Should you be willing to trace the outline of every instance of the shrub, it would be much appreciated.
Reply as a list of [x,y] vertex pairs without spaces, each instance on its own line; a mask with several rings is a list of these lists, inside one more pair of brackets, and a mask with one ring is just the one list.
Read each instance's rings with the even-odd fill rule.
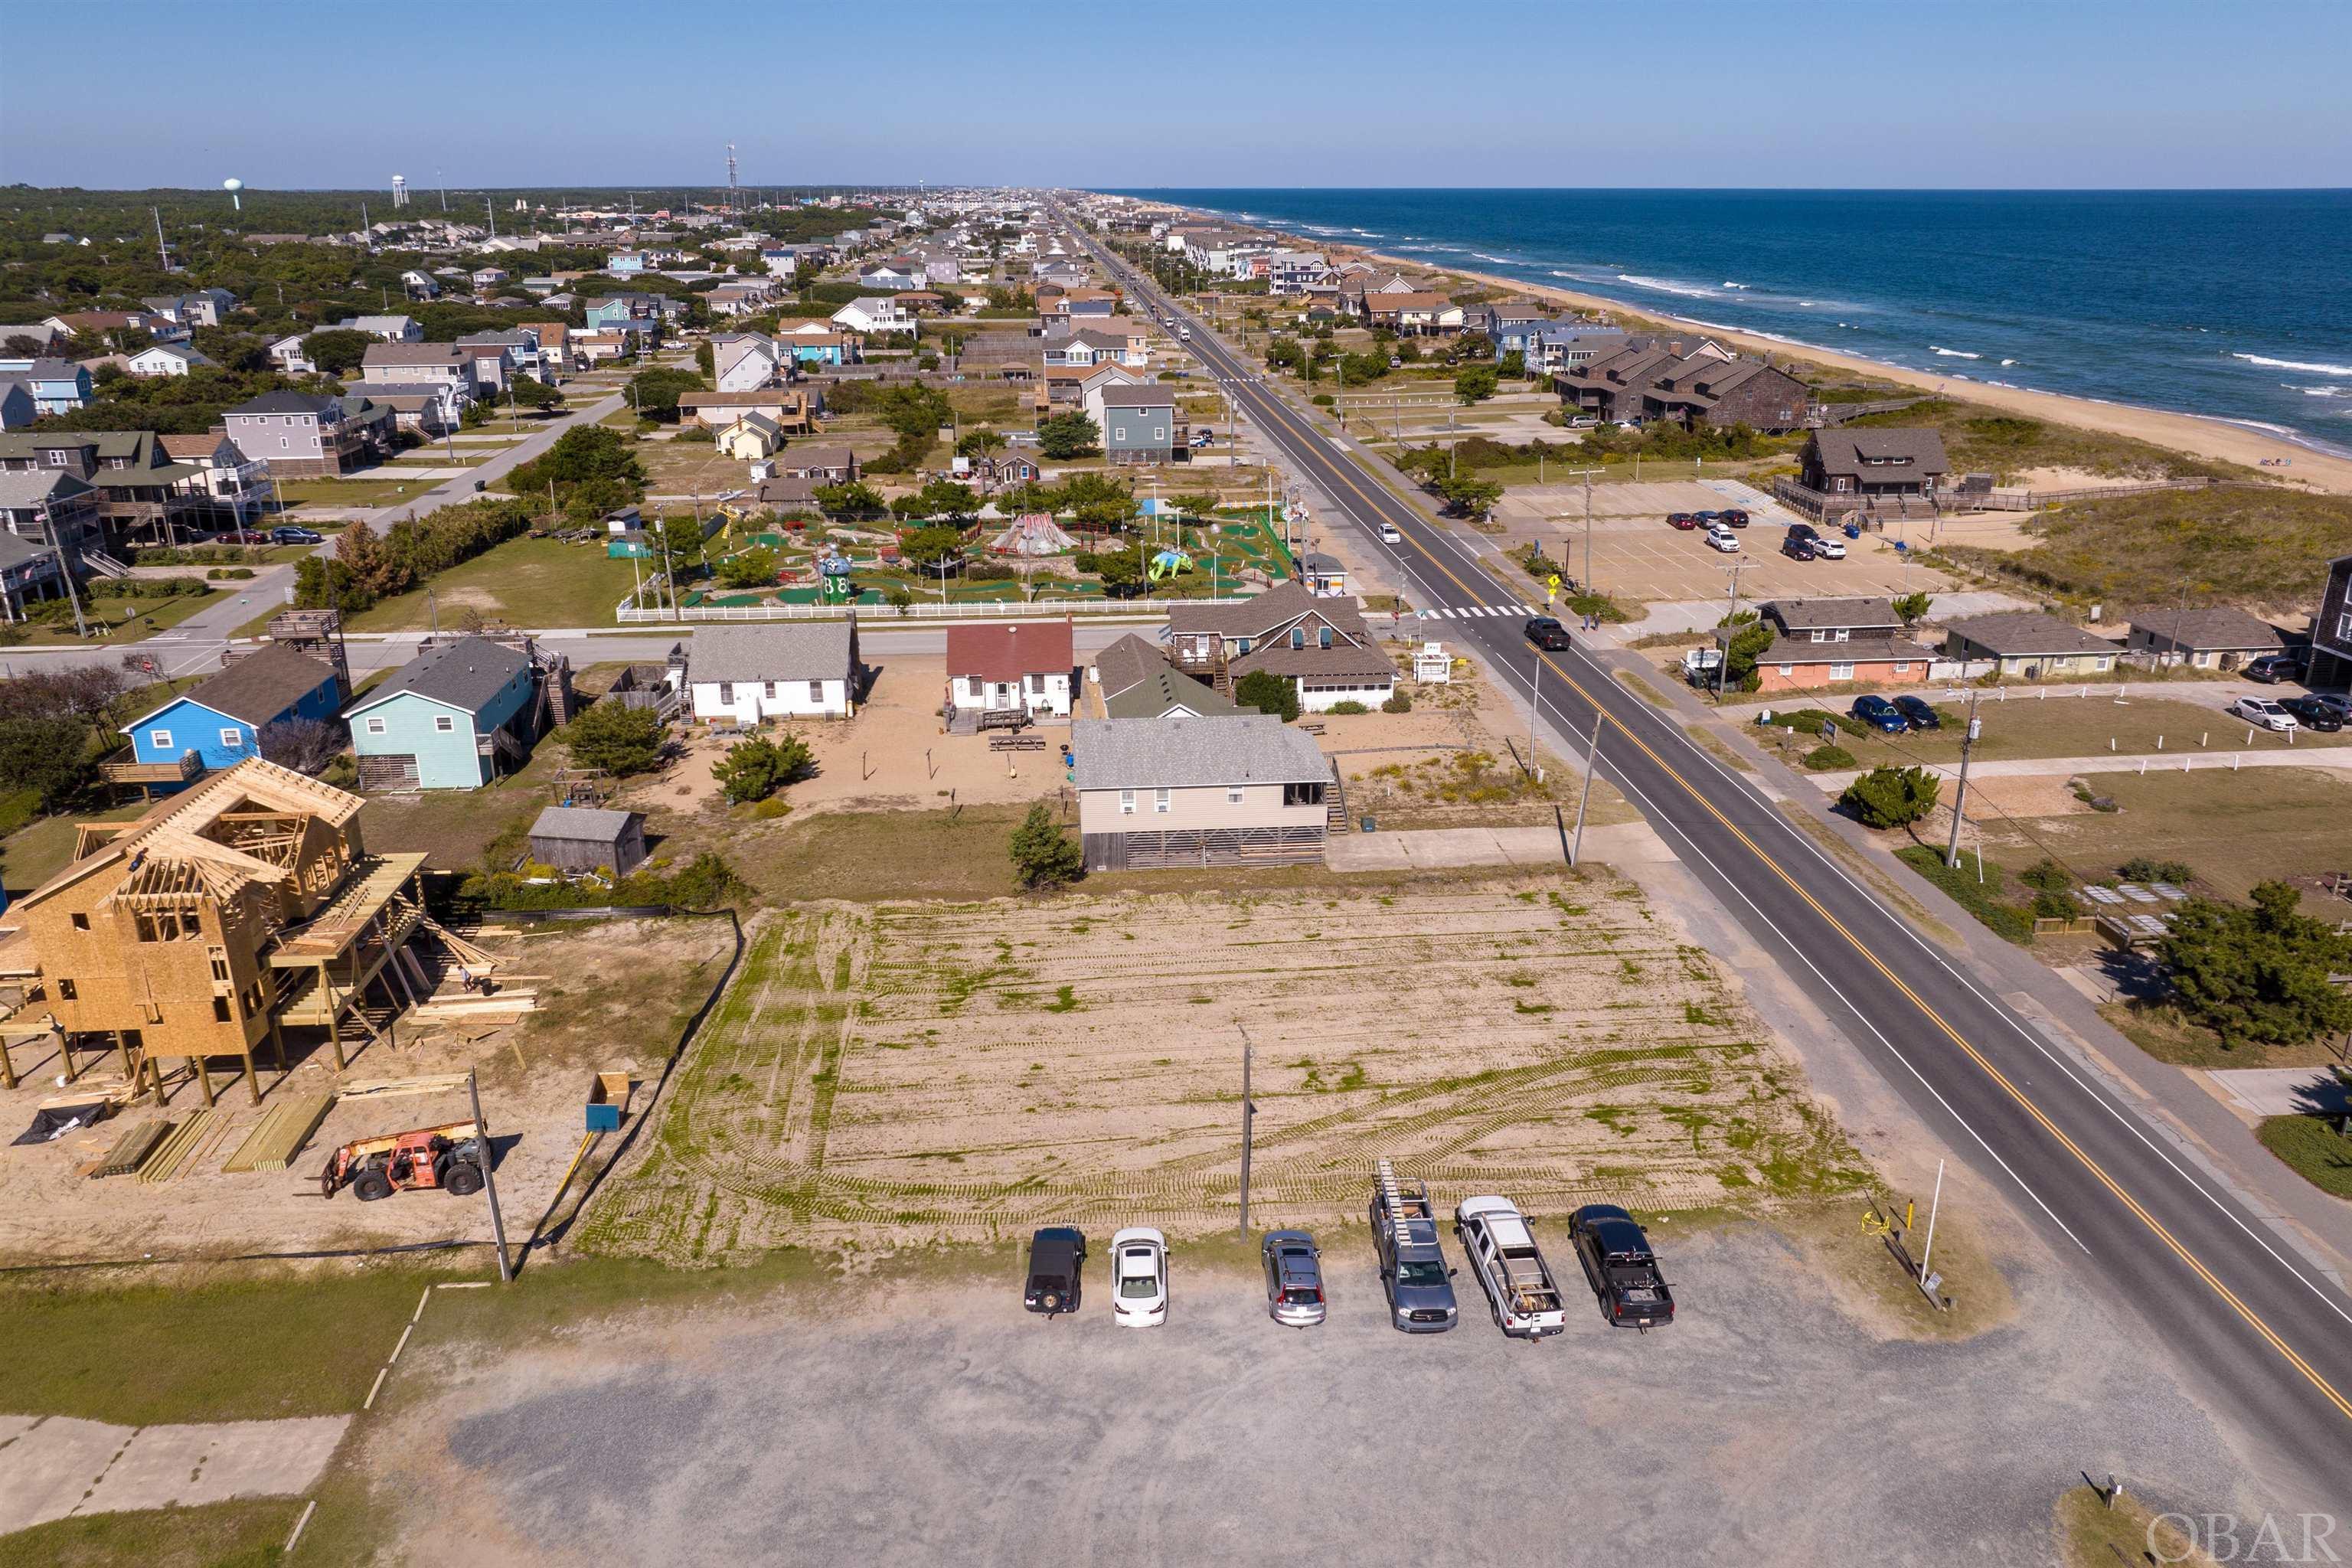
[[1412,711],[1412,702],[1410,691],[1399,686],[1381,705],[1381,711],[1391,714],[1402,714]]
[[2019,874],[2019,879],[2026,885],[2042,892],[2063,894],[2070,891],[2075,881],[2074,874],[2053,858],[2046,857]]
[[1927,816],[1937,803],[1939,780],[1923,768],[1880,765],[1850,784],[1841,796],[1841,802],[1866,826],[1882,830],[1908,826]]
[[698,424],[681,429],[674,438],[677,443],[715,444],[715,432],[707,426]]
[[2021,946],[2032,942],[2032,920],[2027,911],[2000,900],[2002,876],[1997,867],[1984,866],[1987,881],[1979,884],[1976,867],[1965,863],[1958,869],[1946,866],[1937,848],[1916,844],[1897,851],[1896,857],[2004,939]]
[[561,733],[578,766],[603,769],[620,776],[650,771],[658,762],[666,726],[651,709],[625,707],[615,703],[599,702],[572,721]]
[[1298,718],[1300,706],[1295,682],[1267,670],[1260,669],[1250,672],[1234,686],[1234,700],[1241,706],[1277,716],[1286,723]]
[[1365,714],[1370,711],[1370,708],[1362,702],[1352,700],[1343,700],[1330,705],[1325,711],[1337,715],[1357,715]]
[[1083,848],[1066,835],[1050,809],[1043,801],[1032,805],[1022,824],[1012,833],[1008,851],[1020,886],[1034,889],[1048,889],[1075,881],[1084,875]]
[[1843,748],[1832,743],[1821,745],[1804,756],[1803,763],[1808,769],[1817,772],[1843,771],[1859,767],[1858,759]]
[[2179,884],[2190,881],[2194,876],[2193,868],[2184,862],[2158,859],[2139,855],[2127,860],[2116,868],[2121,879],[2136,882],[2162,882]]
[[712,772],[730,804],[761,803],[807,771],[813,760],[808,743],[797,735],[786,734],[775,740],[757,736],[732,746]]

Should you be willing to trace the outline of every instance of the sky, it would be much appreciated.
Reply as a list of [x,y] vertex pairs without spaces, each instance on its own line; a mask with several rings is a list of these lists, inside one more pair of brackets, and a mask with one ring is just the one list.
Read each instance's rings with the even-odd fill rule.
[[[737,142],[743,184],[1011,184],[1105,187],[1391,186],[1992,188],[2341,186],[2352,182],[2352,5],[2341,0],[1679,0],[1664,6],[1494,0],[1114,5],[981,0],[705,7],[535,0],[430,12],[305,0],[115,0],[102,8],[110,34],[180,58],[160,76],[172,90],[126,90],[144,75],[11,69],[0,106],[0,184],[209,187],[232,175],[257,188],[385,188],[394,172],[460,188],[723,185],[726,142]],[[15,60],[88,60],[93,7],[61,4],[12,9],[8,51]]]

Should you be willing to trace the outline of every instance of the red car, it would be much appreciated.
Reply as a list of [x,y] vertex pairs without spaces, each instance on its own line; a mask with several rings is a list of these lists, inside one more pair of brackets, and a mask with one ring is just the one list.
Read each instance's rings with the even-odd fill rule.
[[216,536],[215,542],[230,544],[267,544],[271,542],[269,533],[258,531],[245,530],[225,531]]
[[1675,528],[1686,531],[1696,529],[1698,525],[1698,521],[1695,514],[1685,512],[1675,512],[1668,515],[1667,521]]

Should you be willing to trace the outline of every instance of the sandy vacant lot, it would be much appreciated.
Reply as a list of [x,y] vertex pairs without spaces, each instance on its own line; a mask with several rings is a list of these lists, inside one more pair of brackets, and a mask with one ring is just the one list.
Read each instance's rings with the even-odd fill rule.
[[1597,868],[1582,875],[1514,878],[1400,895],[1124,896],[961,906],[811,907],[765,918],[741,974],[663,1110],[658,1137],[607,1187],[583,1228],[592,1247],[708,1260],[817,1237],[1001,1238],[1052,1218],[1097,1225],[1139,1220],[1193,1236],[1231,1224],[1237,1190],[1242,1046],[1254,1043],[1257,1114],[1252,1212],[1263,1223],[1334,1223],[1361,1205],[1375,1155],[1429,1176],[1449,1202],[1471,1191],[1506,1191],[1534,1212],[1556,1214],[1596,1198],[1668,1211],[1858,1184],[1866,1173],[1703,952],[1666,936],[1631,884]]
[[[394,1044],[361,1049],[340,1076],[323,1045],[299,1058],[282,1086],[265,1068],[263,1105],[254,1107],[241,1080],[215,1089],[229,1125],[163,1183],[82,1175],[131,1123],[160,1115],[177,1123],[202,1107],[194,1084],[179,1084],[163,1110],[146,1103],[47,1144],[0,1148],[0,1259],[46,1261],[156,1255],[185,1257],[383,1245],[492,1235],[485,1200],[425,1192],[363,1205],[347,1193],[321,1202],[315,1178],[332,1149],[353,1138],[462,1120],[471,1113],[465,1091],[340,1100],[288,1171],[226,1173],[220,1168],[282,1094],[326,1092],[337,1084],[478,1069],[484,1114],[499,1146],[496,1173],[510,1240],[520,1241],[551,1197],[582,1138],[583,1109],[591,1070],[628,1068],[650,1086],[684,1018],[716,978],[730,941],[723,922],[643,921],[485,938],[546,1001],[543,1011],[501,1029],[425,1030],[396,1019]],[[59,1065],[19,1049],[22,1087],[0,1097],[0,1127],[21,1129],[40,1100],[59,1094]],[[108,1057],[97,1070],[117,1071],[120,1060]]]

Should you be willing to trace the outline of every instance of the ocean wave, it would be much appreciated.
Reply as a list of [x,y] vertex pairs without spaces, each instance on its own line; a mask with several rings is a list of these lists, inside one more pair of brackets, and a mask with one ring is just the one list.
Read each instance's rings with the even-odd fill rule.
[[1752,285],[1729,280],[1726,280],[1719,286],[1725,289],[1738,290],[1745,290],[1752,289]]
[[1476,259],[1497,265],[1517,265],[1513,258],[1473,251],[1469,253]]
[[1354,234],[1367,237],[1377,238],[1384,237],[1379,232],[1358,227],[1351,230]]
[[2020,362],[2012,358],[2004,358],[2000,361],[2000,365],[2005,367],[2017,365]]
[[2338,364],[2317,362],[2298,362],[2236,352],[2231,357],[2261,366],[2303,371],[2326,375],[2352,375],[2352,365]]
[[1716,297],[1716,290],[1633,274],[1619,272],[1616,280],[1636,287],[1688,298],[1707,299]]
[[2305,396],[2329,397],[2352,396],[2352,387],[2334,385],[2294,387]]
[[1931,345],[1931,352],[1937,356],[1976,360],[1982,358],[1981,353],[1949,349],[1938,346]]
[[1796,302],[1801,307],[1808,308],[1812,308],[1815,302],[1811,300],[1800,300]]

